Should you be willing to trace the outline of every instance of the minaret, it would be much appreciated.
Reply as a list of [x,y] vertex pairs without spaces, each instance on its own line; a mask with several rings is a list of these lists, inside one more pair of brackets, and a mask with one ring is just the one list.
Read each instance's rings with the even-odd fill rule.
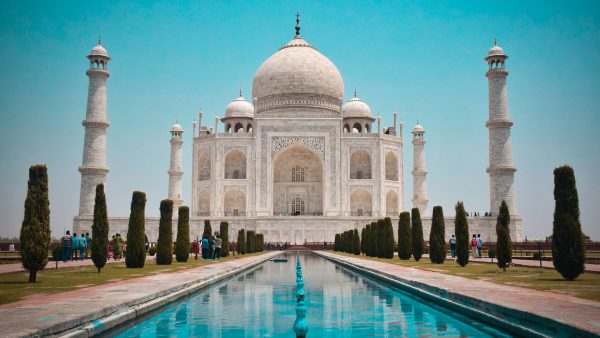
[[170,168],[168,172],[169,176],[168,198],[173,201],[173,216],[177,215],[176,211],[183,203],[182,195],[183,197],[183,183],[182,178],[183,174],[182,167],[182,148],[183,140],[182,136],[183,132],[183,128],[177,123],[172,126],[170,131],[171,135],[170,144],[171,144],[170,163]]
[[89,83],[86,118],[82,123],[85,129],[85,133],[82,164],[79,168],[81,175],[79,217],[92,217],[94,208],[95,198],[95,190],[98,183],[105,183],[106,174],[109,172],[106,161],[106,129],[110,126],[107,120],[106,105],[106,81],[110,75],[107,69],[107,64],[111,60],[99,39],[99,44],[92,49],[91,53],[87,57],[90,63],[89,68],[86,73],[89,78]]
[[509,116],[508,103],[508,97],[506,85],[506,79],[508,72],[505,67],[505,61],[508,57],[494,40],[494,46],[489,50],[488,55],[484,58],[489,67],[485,75],[488,79],[489,107],[489,119],[486,123],[489,133],[489,166],[486,171],[489,175],[490,195],[490,211],[496,215],[503,199],[507,203],[509,210],[512,215],[516,214],[514,191],[514,174],[516,170],[512,161],[512,147],[510,139],[510,129],[513,124]]
[[424,136],[425,131],[421,125],[417,123],[412,132],[413,136],[413,169],[412,173],[413,177],[413,200],[412,198],[413,207],[418,208],[421,216],[426,216],[427,214],[428,197],[426,177],[427,173],[426,169],[424,147],[425,143]]

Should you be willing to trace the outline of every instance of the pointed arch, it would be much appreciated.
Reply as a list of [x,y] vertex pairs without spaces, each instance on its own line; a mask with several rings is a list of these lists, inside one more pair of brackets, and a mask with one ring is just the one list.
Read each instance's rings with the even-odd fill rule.
[[387,180],[394,181],[398,181],[398,159],[396,155],[395,155],[393,151],[388,151],[385,157],[385,179]]
[[246,155],[241,151],[236,149],[228,152],[225,158],[224,165],[225,179],[246,179]]
[[357,150],[351,154],[350,159],[350,179],[372,179],[371,170],[371,158],[369,154],[363,150]]
[[395,217],[399,215],[398,202],[398,195],[396,191],[392,189],[387,192],[386,197],[386,215],[389,216],[393,216]]
[[198,157],[198,180],[201,181],[210,180],[211,178],[211,157],[209,152],[207,151],[202,151]]
[[362,189],[357,189],[352,192],[350,196],[350,206],[351,216],[371,216],[372,212],[372,198],[371,193],[366,190]]
[[224,195],[224,208],[225,216],[235,216],[233,217],[242,216],[246,216],[246,197],[243,191],[239,189],[235,188],[227,191]]

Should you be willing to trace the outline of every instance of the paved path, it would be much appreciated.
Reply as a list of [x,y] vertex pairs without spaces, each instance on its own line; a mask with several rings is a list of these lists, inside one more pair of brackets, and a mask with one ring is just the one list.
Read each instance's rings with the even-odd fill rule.
[[[600,336],[600,302],[582,299],[556,293],[539,291],[525,288],[504,285],[472,279],[399,266],[394,264],[338,255],[328,252],[319,251],[319,254],[343,261],[368,271],[373,271],[385,276],[447,299],[453,300],[471,307],[475,307],[483,313],[491,313],[501,311],[494,304],[504,307],[504,313],[523,321],[530,321],[537,316],[551,319],[559,323],[557,331],[551,336],[568,336],[565,331],[561,331],[560,327],[568,325]],[[541,323],[541,329],[545,329],[549,323]]]
[[[86,259],[82,261],[81,260],[62,262],[61,260],[58,264],[58,268],[76,267],[83,266],[94,266],[92,259]],[[23,267],[21,263],[16,263],[12,264],[0,264],[0,274],[27,271]],[[49,261],[45,269],[55,269],[56,265],[55,261]],[[112,259],[108,260],[106,264],[118,263],[122,263],[126,260],[124,258],[119,261],[116,261]],[[154,260],[156,256],[151,256],[147,255],[145,260]]]
[[[513,259],[513,263],[517,266],[532,267],[539,267],[539,260]],[[592,273],[600,273],[600,264],[585,264],[584,268],[585,272]],[[481,258],[473,258],[471,255],[469,258],[469,262],[488,263],[493,264],[497,264],[496,258],[492,261],[489,257]],[[542,261],[542,268],[551,269],[555,269],[552,261]],[[422,256],[428,258],[429,256],[427,253]],[[446,259],[453,260],[448,255]]]
[[55,334],[86,325],[86,329],[78,332],[83,337],[102,328],[132,319],[215,282],[280,254],[282,252],[269,252],[262,255],[251,256],[172,273],[166,273],[122,281],[51,295],[40,295],[16,302],[0,306],[0,330],[2,337],[40,336]]

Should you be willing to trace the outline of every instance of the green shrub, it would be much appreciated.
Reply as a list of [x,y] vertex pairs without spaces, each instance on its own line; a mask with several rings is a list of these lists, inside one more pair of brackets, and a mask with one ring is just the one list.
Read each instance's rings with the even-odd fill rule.
[[432,263],[437,264],[443,264],[445,260],[446,256],[445,231],[445,224],[444,219],[443,210],[441,206],[435,206],[433,209],[432,219],[432,223],[429,240],[429,249],[430,259]]
[[154,256],[155,255],[157,251],[157,247],[154,245],[153,245],[149,248],[148,253],[150,256]]
[[412,252],[412,239],[410,223],[410,213],[406,212],[401,212],[400,217],[398,228],[398,254],[399,258],[403,260],[407,260],[411,258]]
[[385,217],[384,221],[384,235],[383,242],[384,240],[383,249],[384,247],[383,254],[383,258],[387,258],[390,259],[394,257],[394,245],[395,247],[394,234],[393,225],[390,217]]
[[185,206],[178,207],[178,215],[177,236],[175,248],[175,254],[177,262],[188,262],[189,256],[191,249],[191,244],[189,230],[189,207]]
[[109,242],[108,238],[109,234],[109,227],[106,202],[104,190],[104,185],[101,183],[96,186],[96,190],[94,210],[94,215],[92,229],[91,258],[99,273],[106,264],[108,259]]
[[220,229],[219,233],[222,240],[221,255],[221,257],[225,257],[229,256],[229,239],[228,222],[223,220],[220,224]]
[[29,177],[27,193],[24,209],[24,216],[20,233],[21,253],[21,261],[24,268],[29,271],[29,283],[36,283],[37,272],[45,267],[48,261],[48,255],[50,240],[50,214],[48,194],[48,180],[47,167],[44,165],[34,165],[29,168]]
[[412,251],[414,259],[418,262],[422,256],[424,249],[423,229],[420,214],[419,208],[414,208],[411,210],[412,232]]
[[246,230],[243,229],[239,230],[237,240],[237,247],[238,253],[242,255],[246,253],[247,253],[246,248],[246,240],[245,231]]
[[468,264],[469,258],[469,236],[468,225],[467,221],[466,214],[463,203],[459,201],[456,205],[455,209],[456,213],[455,218],[456,246],[456,260],[459,265],[463,267]]
[[127,247],[125,260],[127,268],[144,268],[146,253],[145,246],[145,212],[146,196],[144,192],[134,191],[132,196],[131,209],[129,220],[127,238]]
[[489,249],[488,252],[488,257],[491,258],[496,258],[496,251],[493,249]]
[[500,207],[499,212],[497,219],[496,229],[497,239],[496,249],[497,253],[497,265],[505,271],[506,271],[506,265],[512,261],[512,243],[510,235],[510,230],[509,226],[510,222],[510,216],[508,208],[506,202],[503,200]]
[[584,235],[581,229],[578,193],[573,169],[569,166],[565,165],[554,170],[554,193],[555,205],[552,240],[552,255],[553,263],[557,271],[567,280],[571,281],[576,279],[580,274],[584,272],[585,258]]
[[341,251],[340,248],[341,235],[339,234],[335,234],[334,247],[334,251]]
[[172,238],[172,223],[173,201],[169,199],[161,200],[160,207],[159,236],[157,243],[157,250],[156,263],[159,265],[170,265],[172,262],[173,251]]
[[61,243],[60,242],[54,246],[52,250],[52,258],[56,263],[56,268],[58,268],[58,262],[63,260],[63,248]]

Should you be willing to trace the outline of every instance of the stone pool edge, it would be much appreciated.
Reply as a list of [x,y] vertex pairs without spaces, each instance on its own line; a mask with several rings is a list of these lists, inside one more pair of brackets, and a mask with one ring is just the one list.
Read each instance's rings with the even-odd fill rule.
[[55,325],[55,332],[39,333],[30,336],[44,336],[48,334],[62,338],[91,337],[102,333],[118,326],[128,321],[133,320],[161,307],[167,305],[193,293],[209,287],[214,284],[251,269],[270,260],[282,253],[283,252],[268,252],[264,254],[264,257],[247,265],[232,268],[203,279],[174,286],[166,290],[161,291],[130,302],[122,307],[118,310],[109,314],[99,313],[98,317],[68,328],[57,328],[56,326],[67,326],[68,322]]
[[[446,289],[387,273],[376,269],[363,266],[345,260],[346,257],[317,251],[312,251],[317,255],[347,268],[380,280],[440,305],[449,309],[454,309],[465,315],[490,324],[496,327],[507,327],[510,332],[523,336],[550,337],[560,336],[565,337],[599,337],[595,333],[546,317],[533,313],[489,302]],[[535,327],[530,330],[527,325]]]

